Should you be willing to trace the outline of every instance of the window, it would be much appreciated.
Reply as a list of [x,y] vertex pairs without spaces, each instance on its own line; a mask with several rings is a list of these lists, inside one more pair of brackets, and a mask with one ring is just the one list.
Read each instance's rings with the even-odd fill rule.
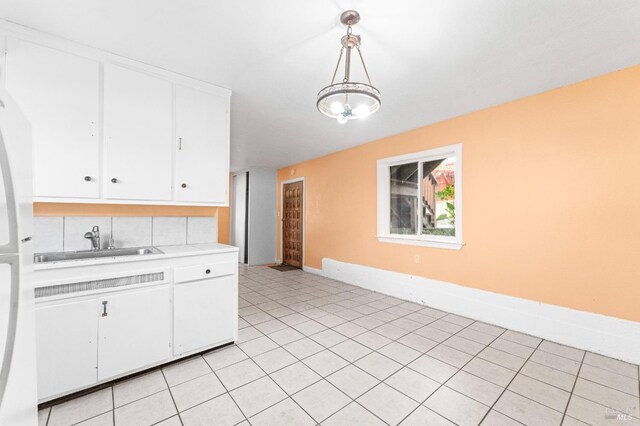
[[420,245],[443,248],[460,249],[462,245],[462,145],[458,144],[412,154],[378,160],[378,239],[383,242]]

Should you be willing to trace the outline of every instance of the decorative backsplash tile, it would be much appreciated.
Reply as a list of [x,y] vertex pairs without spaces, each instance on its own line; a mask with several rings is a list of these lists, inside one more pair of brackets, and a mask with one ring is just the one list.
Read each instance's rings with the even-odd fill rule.
[[160,246],[217,242],[217,217],[211,217],[70,217],[34,217],[34,232],[35,253],[87,250],[91,249],[91,241],[84,238],[85,233],[91,231],[94,225],[100,226],[101,246],[102,250],[107,247],[109,238],[114,238],[116,247]]
[[49,252],[59,252],[63,251],[63,243],[64,221],[64,217],[36,217],[34,221],[34,245],[35,251],[40,253]]
[[189,244],[208,243],[217,242],[217,217],[187,217],[187,243]]
[[115,247],[136,247],[149,246],[153,244],[152,239],[152,217],[112,217],[112,237],[115,241]]
[[153,217],[153,241],[155,245],[172,245],[187,244],[187,217]]

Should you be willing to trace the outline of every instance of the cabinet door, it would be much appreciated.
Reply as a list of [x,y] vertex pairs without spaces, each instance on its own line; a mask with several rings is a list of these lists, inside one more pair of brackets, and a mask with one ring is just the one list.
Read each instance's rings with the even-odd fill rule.
[[152,76],[115,65],[106,64],[104,77],[105,167],[104,182],[106,198],[113,199],[140,200],[172,200],[172,131],[173,109],[172,83]]
[[98,379],[102,380],[151,365],[165,360],[169,357],[171,318],[171,289],[167,287],[153,289],[127,293],[100,299],[99,334]]
[[235,293],[237,276],[224,277],[175,285],[174,290],[174,355],[178,355],[193,351],[198,349],[233,341],[235,333],[238,300]]
[[177,138],[176,155],[176,171],[174,184],[177,201],[227,204],[229,167],[229,146],[228,97],[218,96],[182,86],[176,86],[176,134]]
[[33,150],[34,197],[98,198],[100,194],[99,156],[99,63],[91,60],[14,38],[7,39],[6,87],[29,120],[32,128]]
[[96,300],[89,300],[76,302],[64,303],[36,308],[36,342],[38,386],[38,398],[42,399],[91,385],[97,382],[98,345],[98,320],[99,308]]

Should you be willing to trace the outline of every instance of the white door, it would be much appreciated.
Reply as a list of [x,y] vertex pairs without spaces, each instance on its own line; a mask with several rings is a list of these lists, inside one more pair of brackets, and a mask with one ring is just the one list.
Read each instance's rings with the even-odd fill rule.
[[175,285],[174,290],[174,356],[194,351],[199,349],[233,341],[235,333],[235,323],[237,298],[235,294],[235,277],[229,276]]
[[7,39],[6,87],[31,123],[33,144],[34,196],[44,197],[98,198],[100,194],[99,117],[99,63],[91,60],[14,38]]
[[246,252],[247,220],[247,215],[248,207],[247,203],[248,173],[244,172],[233,176],[232,180],[233,186],[232,190],[231,219],[231,229],[230,244],[239,248],[239,263],[246,263],[247,256]]
[[99,318],[99,326],[98,379],[102,380],[144,367],[165,360],[170,356],[171,304],[171,289],[167,287],[156,288],[101,298],[99,302],[101,311]]
[[218,96],[178,85],[176,89],[176,161],[175,188],[177,201],[228,204],[229,147],[228,97]]
[[104,101],[105,163],[104,184],[106,198],[113,199],[140,200],[172,200],[172,131],[173,109],[172,83],[149,75],[112,64],[105,64]]
[[92,300],[72,302],[40,307],[36,308],[36,323],[38,394],[39,399],[45,398],[67,392],[97,383],[98,354],[98,332],[99,310],[97,300]]

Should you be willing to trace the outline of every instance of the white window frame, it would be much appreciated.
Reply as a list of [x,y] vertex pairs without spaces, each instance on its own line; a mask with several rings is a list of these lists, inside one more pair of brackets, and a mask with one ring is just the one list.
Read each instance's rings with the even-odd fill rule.
[[[413,153],[377,160],[377,237],[380,242],[412,245],[459,250],[464,245],[462,231],[462,190],[463,186],[462,173],[462,144],[455,144]],[[421,176],[422,163],[441,159],[454,156],[455,160],[455,236],[423,235],[421,221],[418,222],[418,235],[390,234],[390,167],[409,163],[418,162]],[[418,179],[419,215],[422,210],[422,179]]]

